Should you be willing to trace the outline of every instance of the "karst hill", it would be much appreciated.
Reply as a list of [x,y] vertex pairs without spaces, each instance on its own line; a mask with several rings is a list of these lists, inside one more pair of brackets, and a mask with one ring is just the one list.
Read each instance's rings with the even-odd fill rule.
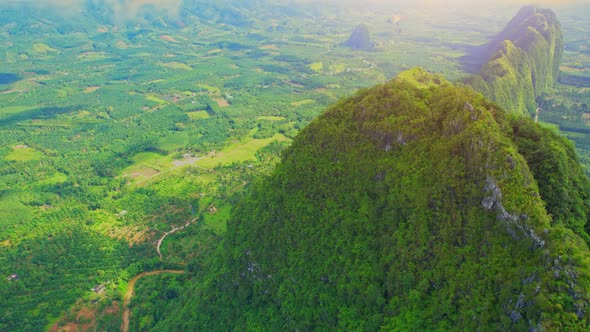
[[416,68],[383,85],[362,91],[330,107],[299,134],[272,175],[258,183],[235,209],[219,256],[206,269],[203,279],[186,298],[182,309],[158,327],[168,329],[227,330],[472,330],[582,330],[587,328],[590,272],[587,229],[589,187],[570,142],[526,118],[509,115],[471,89],[452,85],[441,77]]
[[553,11],[535,6],[527,6],[522,8],[500,33],[489,43],[479,48],[472,56],[472,60],[481,63],[479,74],[467,79],[468,83],[483,94],[503,107],[506,111],[521,114],[533,114],[536,109],[535,98],[551,89],[559,78],[559,67],[563,51],[563,40],[560,23]]

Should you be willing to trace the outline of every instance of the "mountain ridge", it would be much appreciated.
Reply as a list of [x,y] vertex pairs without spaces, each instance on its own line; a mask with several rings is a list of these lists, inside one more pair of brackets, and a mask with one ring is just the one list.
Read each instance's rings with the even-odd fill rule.
[[563,38],[560,24],[555,13],[551,10],[531,5],[522,8],[500,33],[487,44],[479,48],[470,58],[475,58],[482,62],[479,73],[467,79],[466,83],[489,98],[496,102],[507,111],[523,115],[533,114],[537,107],[535,98],[553,88],[559,76],[559,67],[563,51]]

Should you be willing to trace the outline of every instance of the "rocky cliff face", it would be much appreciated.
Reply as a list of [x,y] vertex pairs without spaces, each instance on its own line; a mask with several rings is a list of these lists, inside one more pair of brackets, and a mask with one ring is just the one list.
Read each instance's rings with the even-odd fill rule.
[[[582,213],[573,217],[557,211],[549,216],[546,207],[553,204],[558,191],[550,186],[540,186],[549,174],[540,163],[527,161],[539,151],[576,163],[575,156],[569,156],[567,143],[523,118],[512,118],[470,89],[453,86],[442,78],[417,69],[405,72],[389,83],[366,90],[335,104],[300,133],[273,174],[256,185],[234,211],[221,254],[190,298],[198,302],[177,313],[177,319],[159,326],[163,329],[324,330],[573,330],[587,328],[590,273],[587,266],[590,256],[586,241],[585,217],[590,209],[584,203],[590,192],[586,178],[574,176],[570,171],[557,172],[550,182],[585,182],[586,186],[569,186],[570,194],[585,197],[574,205]],[[548,137],[537,145],[529,140],[538,134]]]

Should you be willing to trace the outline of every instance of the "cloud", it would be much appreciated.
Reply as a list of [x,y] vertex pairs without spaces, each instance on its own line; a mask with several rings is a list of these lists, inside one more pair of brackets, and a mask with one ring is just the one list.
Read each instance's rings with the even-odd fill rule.
[[44,8],[57,8],[55,9],[77,8],[79,9],[83,7],[84,1],[82,0],[41,0],[43,1],[35,0],[2,0],[0,4],[3,5],[13,6],[24,5],[29,5]]
[[4,5],[13,6],[31,6],[46,10],[52,10],[63,15],[67,15],[79,13],[90,8],[97,9],[102,9],[111,14],[113,20],[117,23],[121,23],[140,20],[146,12],[155,13],[171,19],[178,19],[184,0],[0,0],[0,7]]
[[[519,6],[529,4],[549,5],[572,4],[590,4],[590,0],[364,0],[363,3],[397,5],[424,5],[437,6],[460,5],[476,5],[490,7],[500,4],[505,5],[512,5]],[[311,4],[315,3],[319,4],[354,3],[359,3],[359,0],[275,0],[275,2],[289,3],[306,3]]]
[[127,21],[134,21],[142,17],[142,13],[147,10],[152,10],[168,18],[173,19],[179,18],[180,11],[183,4],[183,0],[92,0],[99,5],[105,4],[110,9],[114,16],[115,21],[119,23]]

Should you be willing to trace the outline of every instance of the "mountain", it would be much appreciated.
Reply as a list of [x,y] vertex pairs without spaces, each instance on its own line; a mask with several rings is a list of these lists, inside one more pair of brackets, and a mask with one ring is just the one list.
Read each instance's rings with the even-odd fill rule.
[[508,111],[523,114],[534,113],[536,107],[535,98],[553,87],[559,76],[559,67],[563,51],[563,43],[561,26],[554,12],[549,9],[544,9],[534,6],[527,6],[522,8],[503,30],[488,44],[479,49],[474,56],[483,62],[479,75],[468,79],[468,83]]
[[195,277],[201,281],[183,296],[180,307],[170,311],[169,318],[156,326],[156,330],[363,330],[586,330],[590,315],[588,310],[590,282],[588,233],[590,182],[583,174],[570,142],[525,118],[507,114],[470,88],[453,86],[442,77],[414,69],[385,84],[364,90],[335,104],[299,133],[272,175],[260,181],[236,207],[220,251]]
[[347,47],[357,50],[370,50],[374,47],[368,26],[365,24],[360,24],[355,28],[348,39],[345,43]]

